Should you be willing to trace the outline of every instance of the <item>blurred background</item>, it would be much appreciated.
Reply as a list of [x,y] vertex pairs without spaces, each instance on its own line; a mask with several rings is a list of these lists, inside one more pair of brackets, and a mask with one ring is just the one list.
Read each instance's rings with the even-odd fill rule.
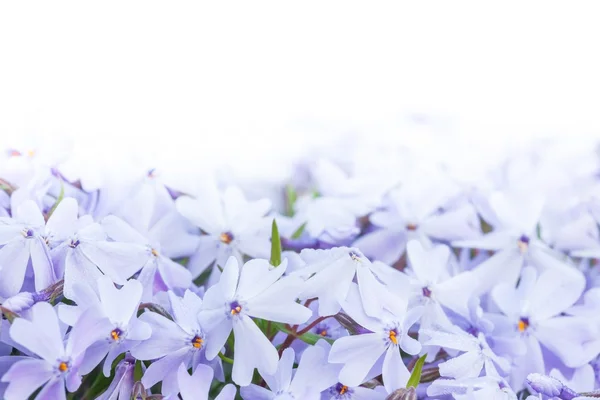
[[343,159],[346,145],[371,146],[408,145],[422,160],[456,159],[472,168],[530,144],[532,140],[560,138],[574,146],[586,146],[600,136],[600,23],[600,5],[596,2],[389,2],[305,1],[210,2],[108,1],[97,3],[74,1],[41,2],[1,2],[0,7],[0,137],[3,147],[41,147],[56,155],[68,147],[83,164],[115,167],[123,157],[179,166],[180,171],[204,170],[224,165],[244,177],[285,175],[292,161],[321,150]]

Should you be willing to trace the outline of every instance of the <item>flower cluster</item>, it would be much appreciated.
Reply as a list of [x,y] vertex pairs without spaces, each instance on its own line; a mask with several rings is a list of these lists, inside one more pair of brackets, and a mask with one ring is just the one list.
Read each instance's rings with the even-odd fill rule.
[[0,294],[2,317],[0,328],[0,394],[7,400],[87,398],[120,400],[129,399],[360,400],[379,399],[579,399],[600,397],[600,272],[596,260],[600,258],[600,161],[592,151],[571,154],[548,146],[503,160],[488,171],[464,175],[445,165],[412,160],[396,173],[389,170],[398,154],[377,160],[359,156],[340,161],[322,157],[302,163],[286,183],[261,190],[222,176],[183,177],[154,168],[133,168],[102,183],[93,167],[76,169],[63,160],[38,157],[36,149],[9,149],[0,156]]

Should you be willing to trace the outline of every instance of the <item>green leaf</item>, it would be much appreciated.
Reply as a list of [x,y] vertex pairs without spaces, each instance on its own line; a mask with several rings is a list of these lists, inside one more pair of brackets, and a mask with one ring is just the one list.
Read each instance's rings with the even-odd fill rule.
[[300,237],[304,231],[305,228],[307,224],[307,222],[305,222],[292,234],[291,239],[296,239],[300,238]]
[[413,369],[410,377],[407,383],[407,388],[412,387],[417,388],[421,378],[422,369],[425,362],[425,357],[426,359],[427,354],[425,354],[419,358],[416,363]]
[[272,266],[278,267],[281,263],[281,256],[282,250],[281,245],[281,241],[278,230],[277,224],[275,219],[273,219],[272,227],[271,240],[271,255],[270,262]]
[[54,204],[47,214],[46,216],[46,220],[48,220],[56,209],[64,197],[64,185],[62,179],[60,181],[61,187],[59,195]]
[[[296,338],[308,344],[312,345],[316,344],[319,340],[323,339],[329,342],[330,344],[333,343],[333,340],[313,333],[308,332],[300,336]],[[272,322],[272,326],[276,327],[279,330],[285,333],[294,335],[294,332],[286,328],[284,324],[280,323],[276,323]]]
[[293,186],[291,185],[287,185],[285,189],[286,203],[286,215],[290,217],[294,216],[294,208],[297,198],[297,193]]

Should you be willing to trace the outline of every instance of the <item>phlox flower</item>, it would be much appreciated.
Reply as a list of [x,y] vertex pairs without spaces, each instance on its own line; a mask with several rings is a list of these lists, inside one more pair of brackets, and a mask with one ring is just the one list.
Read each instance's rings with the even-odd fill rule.
[[[89,372],[104,359],[103,372],[105,376],[110,376],[112,364],[116,357],[125,352],[129,351],[143,341],[149,338],[151,334],[151,327],[146,323],[141,321],[136,317],[142,294],[142,286],[137,280],[128,280],[120,289],[116,288],[111,279],[103,275],[98,281],[98,297],[95,304],[85,306],[96,309],[94,314],[96,321],[92,321],[104,334],[102,338],[87,349],[85,358],[80,368],[81,372],[85,375]],[[77,310],[72,310],[75,314],[77,314]]]
[[136,360],[128,353],[117,365],[115,369],[115,376],[106,390],[101,395],[96,398],[96,400],[131,400],[134,383],[134,372]]
[[97,279],[104,275],[109,276],[115,284],[123,285],[127,279],[142,268],[148,259],[148,252],[146,248],[141,248],[133,244],[113,241],[109,241],[105,231],[100,224],[92,222],[90,218],[83,217],[78,220],[71,220],[69,226],[67,238],[52,248],[51,254],[57,271],[64,271],[64,295],[70,300],[74,295],[73,286],[81,283],[94,287]]
[[209,358],[214,361],[208,361],[206,355],[207,346],[215,339],[208,336],[197,318],[202,306],[202,300],[195,294],[187,289],[182,298],[176,296],[171,290],[168,295],[173,320],[154,312],[145,312],[140,316],[140,320],[150,325],[152,332],[150,338],[145,340],[131,350],[131,354],[138,360],[154,360],[143,375],[142,382],[146,388],[150,388],[162,380],[162,394],[166,396],[174,395],[178,392],[177,369],[182,362],[187,368],[191,367],[194,371],[201,363],[210,364],[217,372],[217,378],[223,381],[223,371],[220,359]]
[[449,268],[450,250],[447,246],[441,245],[425,248],[418,240],[410,240],[407,245],[407,254],[412,274],[409,275],[410,283],[413,293],[413,302],[424,306],[424,312],[421,322],[421,327],[427,327],[436,322],[437,317],[442,310],[442,306],[464,315],[468,315],[468,303],[472,288],[478,284],[468,271],[452,276]]
[[431,384],[427,389],[427,395],[435,398],[446,395],[451,394],[454,399],[459,400],[517,400],[516,394],[506,383],[503,379],[489,376],[470,378],[457,380],[443,379],[438,379]]
[[218,266],[223,267],[230,256],[235,256],[241,263],[243,254],[260,258],[268,258],[270,246],[268,225],[271,221],[264,216],[270,211],[271,203],[267,198],[252,202],[247,200],[239,188],[229,187],[221,194],[215,185],[207,185],[196,199],[188,196],[181,196],[176,201],[177,210],[186,218],[206,233],[199,238],[199,245],[194,255],[190,258],[188,266],[193,277],[197,277],[208,267],[215,262]]
[[42,386],[42,390],[36,395],[35,400],[50,399],[66,399],[65,386],[71,392],[75,391],[81,383],[81,375],[79,368],[84,356],[85,351],[89,345],[99,338],[98,324],[94,323],[93,313],[89,312],[81,316],[79,324],[74,327],[65,344],[63,340],[63,334],[55,311],[49,303],[42,302],[34,305],[31,310],[31,321],[20,318],[15,319],[10,328],[10,337],[17,343],[40,358],[25,358],[15,363],[2,377],[2,381],[9,383],[3,398],[10,400],[21,400],[27,398],[37,389]]
[[[117,242],[130,243],[138,248],[140,254],[146,253],[146,260],[137,278],[142,283],[144,290],[144,299],[149,301],[156,292],[163,290],[186,289],[191,285],[192,279],[191,273],[183,266],[164,254],[163,250],[169,254],[169,243],[167,238],[166,249],[161,246],[165,241],[166,234],[170,233],[172,238],[179,238],[183,241],[188,237],[172,225],[173,219],[173,214],[168,214],[151,227],[143,227],[144,231],[137,231],[124,221],[114,216],[107,216],[102,220],[101,225],[109,237]],[[148,218],[145,222],[149,223],[149,215]]]
[[252,384],[241,389],[241,394],[244,400],[288,400],[293,399],[320,400],[322,392],[336,382],[339,369],[330,367],[327,361],[328,347],[316,345],[304,350],[297,369],[294,370],[295,351],[290,348],[284,350],[275,373],[270,375],[262,375],[268,386],[268,389]]
[[[32,281],[28,286],[38,291],[48,287],[57,280],[50,255],[50,251],[43,237],[46,227],[44,217],[36,204],[32,201],[25,201],[14,213],[13,218],[0,217],[0,245],[4,246],[0,250],[0,296],[5,297],[15,296],[23,287],[25,281]],[[59,204],[60,212],[48,221],[49,229],[60,230],[60,225],[57,220],[61,214],[68,206],[68,201],[62,208]]]
[[[271,375],[275,373],[279,357],[275,348],[251,318],[260,318],[270,321],[294,324],[306,322],[311,315],[311,310],[295,302],[302,288],[302,280],[292,276],[282,277],[287,267],[287,260],[284,259],[281,265],[274,267],[266,260],[256,259],[246,262],[240,270],[236,257],[229,257],[218,283],[207,290],[199,316],[199,320],[208,333],[210,340],[207,344],[206,355],[208,359],[213,359],[223,347],[232,330],[235,338],[234,351],[235,356],[232,373],[232,380],[241,386],[250,384],[254,368],[258,368],[260,375]],[[261,353],[261,358],[255,355]]]
[[433,240],[455,240],[476,237],[480,231],[478,218],[474,207],[467,203],[463,203],[453,208],[440,211],[450,200],[458,194],[456,187],[445,180],[436,183],[430,179],[414,179],[404,183],[400,188],[390,191],[386,199],[386,207],[369,215],[369,219],[372,224],[380,228],[364,235],[354,242],[353,246],[361,249],[367,256],[392,265],[404,254],[406,243],[411,240],[418,240],[425,246],[430,246]]
[[547,270],[538,275],[534,268],[528,267],[523,270],[519,284],[516,288],[511,284],[503,283],[493,289],[491,297],[502,313],[512,320],[513,328],[525,345],[528,353],[516,360],[512,372],[513,386],[521,385],[527,373],[532,372],[545,373],[545,364],[541,345],[555,355],[568,367],[578,367],[590,361],[598,352],[598,325],[583,317],[562,315],[582,293],[569,293],[561,284],[564,277],[561,270]]
[[448,350],[461,352],[463,353],[442,363],[439,366],[440,375],[444,377],[449,377],[457,379],[472,378],[479,377],[483,370],[486,369],[484,375],[498,377],[506,375],[510,370],[510,362],[506,359],[495,354],[488,344],[484,334],[480,332],[474,335],[464,331],[457,326],[453,325],[427,328],[419,331],[419,338],[424,346],[438,346]]
[[[209,392],[214,374],[213,369],[206,365],[199,364],[191,376],[190,376],[184,363],[181,363],[177,371],[177,380],[181,398],[184,400],[208,400]],[[214,400],[234,400],[237,390],[235,386],[231,384],[226,384]],[[180,397],[174,396],[173,399],[177,399]],[[171,399],[170,396],[167,400]]]
[[452,242],[453,246],[464,247],[496,251],[494,255],[472,270],[475,277],[480,283],[475,294],[481,294],[490,290],[499,280],[514,284],[518,280],[522,267],[526,265],[532,265],[540,270],[551,269],[557,269],[563,272],[562,284],[572,293],[582,289],[585,284],[585,280],[583,274],[565,262],[563,255],[554,251],[537,238],[536,228],[544,205],[544,198],[533,194],[526,194],[516,191],[510,192],[494,192],[490,197],[489,203],[498,219],[493,231],[477,239],[457,241]]
[[[397,298],[391,299],[390,290],[378,279],[377,275],[393,274],[398,272],[380,263],[373,263],[356,248],[338,247],[333,249],[323,250],[304,249],[299,255],[306,263],[305,267],[297,269],[292,275],[301,276],[306,279],[301,295],[302,299],[319,298],[319,316],[333,315],[339,312],[342,303],[347,296],[355,276],[358,283],[358,287],[365,311],[369,315],[377,315],[384,308],[405,307],[406,299]],[[402,291],[403,287],[392,288],[396,291]],[[394,282],[401,282],[400,278]]]
[[[384,384],[388,391],[405,386],[410,374],[401,357],[400,349],[411,355],[418,354],[421,350],[421,344],[407,334],[409,330],[419,319],[423,310],[420,306],[394,314],[388,311],[382,311],[378,318],[368,316],[363,307],[360,294],[356,284],[352,284],[346,300],[342,304],[344,311],[361,326],[371,332],[362,334],[342,337],[335,341],[329,355],[329,363],[344,363],[340,372],[339,381],[343,384],[351,387],[360,385],[370,373],[373,366],[378,371],[382,371]],[[382,367],[378,362],[383,358]]]

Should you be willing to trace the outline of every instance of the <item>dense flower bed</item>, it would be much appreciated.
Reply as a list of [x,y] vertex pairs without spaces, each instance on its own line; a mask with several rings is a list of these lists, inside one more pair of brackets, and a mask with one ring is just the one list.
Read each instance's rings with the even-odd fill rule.
[[196,399],[439,399],[595,398],[599,383],[600,325],[600,292],[596,259],[600,258],[600,164],[593,150],[568,153],[560,145],[517,154],[491,166],[461,175],[443,163],[395,162],[409,153],[388,153],[380,159],[355,157],[349,162],[325,158],[306,159],[288,180],[275,188],[211,176],[161,174],[159,169],[125,171],[100,184],[87,173],[95,167],[72,171],[26,150],[8,149],[0,164],[0,291],[3,318],[0,333],[0,391],[8,399]]

